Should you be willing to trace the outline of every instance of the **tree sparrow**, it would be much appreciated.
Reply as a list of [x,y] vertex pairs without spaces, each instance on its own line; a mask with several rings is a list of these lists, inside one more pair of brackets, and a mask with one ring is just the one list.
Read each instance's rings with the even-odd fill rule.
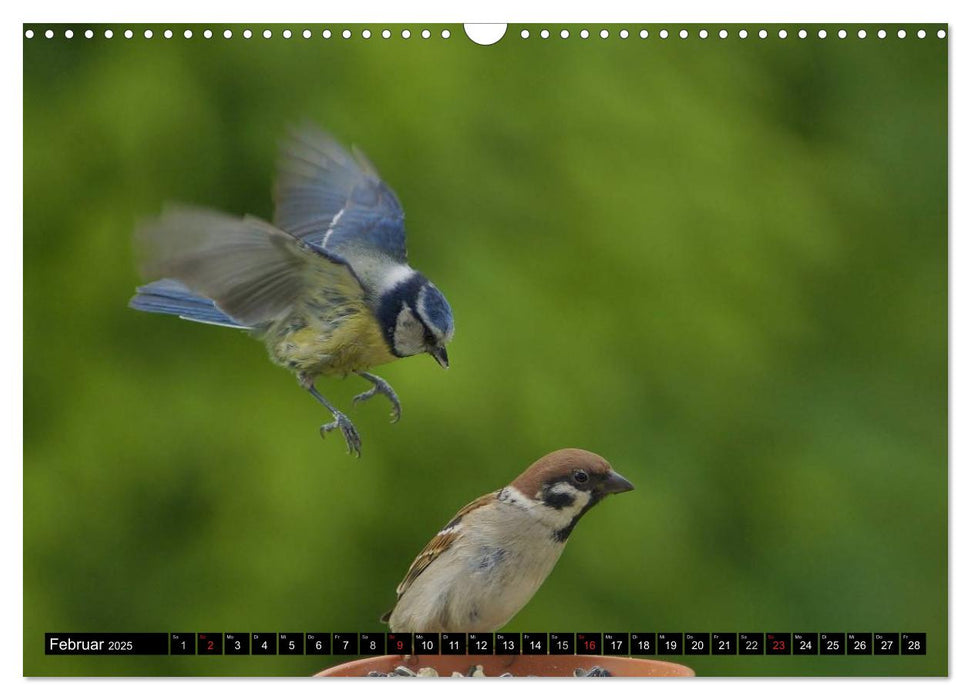
[[612,470],[605,458],[581,449],[563,449],[542,457],[506,487],[483,496],[462,508],[417,556],[397,590],[397,605],[381,619],[395,632],[489,632],[504,626],[532,597],[553,568],[578,520],[608,494],[631,491],[634,485]]

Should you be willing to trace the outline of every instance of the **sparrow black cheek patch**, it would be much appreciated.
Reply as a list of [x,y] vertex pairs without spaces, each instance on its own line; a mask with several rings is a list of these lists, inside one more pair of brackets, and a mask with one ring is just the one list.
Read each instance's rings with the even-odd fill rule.
[[[760,23],[402,24],[369,21],[226,24],[23,24],[23,674],[30,676],[367,676],[943,676],[948,674],[948,24],[766,24]],[[524,472],[528,465],[565,448],[594,451],[596,460]]]

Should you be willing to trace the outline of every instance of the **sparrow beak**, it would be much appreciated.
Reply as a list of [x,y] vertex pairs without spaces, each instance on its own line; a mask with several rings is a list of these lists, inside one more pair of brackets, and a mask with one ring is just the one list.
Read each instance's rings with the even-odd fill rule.
[[605,493],[610,494],[623,493],[634,489],[634,485],[621,475],[615,472],[611,472],[610,476],[603,482],[603,489]]
[[449,368],[449,361],[447,353],[444,347],[436,347],[428,351],[428,352],[438,363],[442,368],[447,369]]

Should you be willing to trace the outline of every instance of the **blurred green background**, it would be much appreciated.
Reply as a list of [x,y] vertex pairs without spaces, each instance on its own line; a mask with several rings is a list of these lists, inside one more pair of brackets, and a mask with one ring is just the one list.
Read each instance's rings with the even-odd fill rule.
[[[279,36],[221,35],[182,39],[183,26],[154,26],[155,37],[103,38],[86,39],[76,36],[24,40],[24,592],[25,674],[308,675],[336,658],[44,657],[44,631],[376,631],[413,556],[462,504],[509,481],[537,457],[558,447],[579,446],[601,453],[638,488],[607,502],[585,518],[550,578],[508,631],[926,631],[927,657],[684,657],[702,675],[841,675],[946,674],[947,660],[947,45],[930,26],[927,39],[870,36],[798,40],[792,25],[787,39],[736,36],[676,38],[617,36],[583,39],[537,36],[523,41],[515,25],[496,46],[477,47],[453,24],[450,39],[398,36],[335,38]],[[403,399],[403,419],[392,426],[381,399],[349,411],[364,439],[362,460],[351,460],[339,438],[319,439],[323,410],[244,333],[130,311],[125,305],[139,280],[131,246],[134,223],[174,200],[269,218],[277,143],[288,125],[309,118],[366,151],[406,206],[410,259],[447,294],[458,322],[447,373],[425,356],[380,368]],[[354,378],[318,385],[344,408],[367,384]]]

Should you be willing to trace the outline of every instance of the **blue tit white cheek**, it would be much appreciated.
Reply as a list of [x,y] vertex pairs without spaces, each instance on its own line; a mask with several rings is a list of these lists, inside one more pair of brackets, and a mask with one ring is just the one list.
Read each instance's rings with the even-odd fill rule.
[[393,339],[395,352],[402,356],[410,356],[425,352],[425,332],[423,324],[417,319],[406,303],[402,302],[400,311],[397,316]]

